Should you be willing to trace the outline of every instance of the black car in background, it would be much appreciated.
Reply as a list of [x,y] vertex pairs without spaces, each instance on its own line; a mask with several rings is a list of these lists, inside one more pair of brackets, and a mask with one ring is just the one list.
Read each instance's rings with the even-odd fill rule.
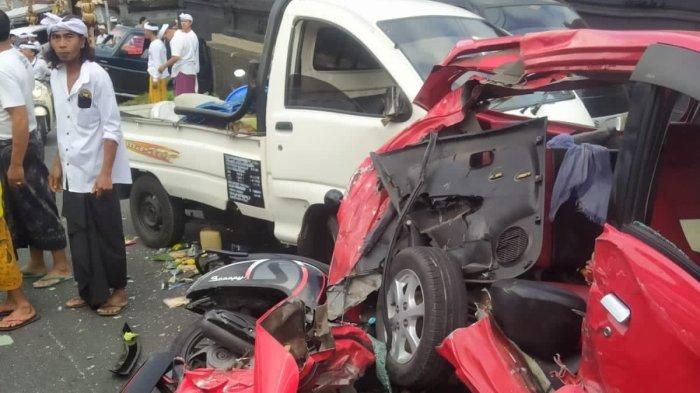
[[479,15],[495,26],[515,35],[521,35],[526,33],[561,29],[584,28],[588,26],[585,22],[571,7],[554,0],[436,0],[440,2],[454,5]]
[[[130,97],[145,93],[148,89],[148,76],[147,69],[149,41],[145,38],[144,30],[140,28],[121,26],[117,26],[111,30],[109,38],[104,42],[97,45],[95,50],[96,60],[109,74],[113,82],[117,95]],[[200,73],[198,77],[200,92],[212,92],[212,70],[209,49],[205,41],[200,38]]]

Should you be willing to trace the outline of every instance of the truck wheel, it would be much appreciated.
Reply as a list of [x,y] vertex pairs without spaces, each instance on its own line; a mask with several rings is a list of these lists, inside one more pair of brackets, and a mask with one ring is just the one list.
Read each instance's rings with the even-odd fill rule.
[[179,241],[184,233],[184,210],[180,200],[170,197],[157,179],[151,175],[142,175],[136,179],[132,187],[130,198],[130,207],[133,224],[138,235],[145,245],[151,248],[160,248],[169,246]]
[[[391,339],[387,346],[387,367],[391,379],[396,385],[419,388],[437,386],[445,381],[449,368],[448,364],[434,349],[454,330],[467,324],[467,293],[460,268],[442,250],[431,247],[413,247],[402,250],[392,261],[386,282],[388,287],[379,301],[382,310],[386,304],[388,320],[384,321],[384,314],[378,326],[391,331]],[[379,332],[380,337],[387,337],[386,332]]]

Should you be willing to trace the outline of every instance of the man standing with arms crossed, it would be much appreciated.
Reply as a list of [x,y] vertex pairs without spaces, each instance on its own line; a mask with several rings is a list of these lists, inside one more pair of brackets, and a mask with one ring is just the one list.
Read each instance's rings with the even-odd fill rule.
[[49,28],[50,50],[47,57],[52,66],[51,83],[57,112],[57,135],[59,154],[52,168],[50,181],[53,191],[64,190],[63,214],[67,220],[75,278],[78,283],[79,296],[68,300],[66,307],[77,308],[87,305],[97,310],[98,315],[111,316],[119,314],[127,305],[126,255],[119,198],[112,184],[131,184],[131,176],[120,124],[120,117],[112,82],[106,71],[92,61],[92,49],[89,45],[87,26],[75,16],[69,16]]
[[200,67],[199,60],[199,41],[197,36],[192,29],[193,19],[191,15],[184,13],[180,15],[181,29],[174,32],[170,40],[171,58],[164,64],[159,67],[158,71],[162,73],[167,69],[172,66],[172,76],[174,79],[176,96],[186,93],[193,93],[197,92],[197,76]]

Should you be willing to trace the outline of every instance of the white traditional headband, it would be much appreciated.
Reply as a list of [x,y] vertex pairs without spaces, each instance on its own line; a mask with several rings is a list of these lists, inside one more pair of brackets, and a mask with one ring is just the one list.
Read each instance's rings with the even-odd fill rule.
[[33,43],[31,44],[22,44],[18,47],[21,49],[27,49],[32,50],[36,52],[40,52],[41,50],[41,46]]
[[83,21],[77,18],[70,18],[68,19],[63,19],[57,23],[53,24],[48,27],[48,34],[50,35],[57,31],[69,31],[85,37],[89,36],[87,27]]
[[147,30],[155,32],[158,32],[159,28],[157,25],[151,25],[150,23],[146,22],[145,26],[144,24],[144,29]]
[[169,26],[168,24],[165,24],[161,26],[160,30],[159,30],[157,35],[158,39],[162,39],[166,31],[168,30]]
[[190,14],[182,13],[179,16],[180,20],[185,21],[193,22],[193,18]]

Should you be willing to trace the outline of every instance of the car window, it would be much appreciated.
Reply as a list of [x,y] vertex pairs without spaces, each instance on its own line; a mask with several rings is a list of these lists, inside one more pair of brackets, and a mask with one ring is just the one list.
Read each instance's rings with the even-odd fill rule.
[[515,6],[493,7],[484,10],[483,15],[487,21],[513,34],[524,34],[530,32],[546,31],[560,29],[585,28],[586,25],[582,18],[573,10],[563,5],[517,5]]
[[117,44],[121,43],[127,33],[127,31],[123,28],[115,28],[110,31],[108,38],[100,45],[114,48]]
[[318,30],[314,53],[313,62],[314,69],[320,71],[342,71],[365,70],[379,70],[381,68],[370,53],[346,33],[337,28],[329,27],[325,27]]
[[145,54],[145,36],[141,35],[132,35],[121,47],[123,54],[130,57],[139,57]]
[[378,25],[410,62],[423,80],[429,75],[434,65],[441,63],[455,45],[462,40],[471,40],[498,37],[501,33],[480,19],[448,16],[428,16],[379,21]]
[[388,89],[396,85],[389,74],[363,44],[345,30],[325,23],[314,21],[301,21],[296,24],[288,76],[285,103],[287,107],[300,107],[377,116],[383,115],[385,98]]

